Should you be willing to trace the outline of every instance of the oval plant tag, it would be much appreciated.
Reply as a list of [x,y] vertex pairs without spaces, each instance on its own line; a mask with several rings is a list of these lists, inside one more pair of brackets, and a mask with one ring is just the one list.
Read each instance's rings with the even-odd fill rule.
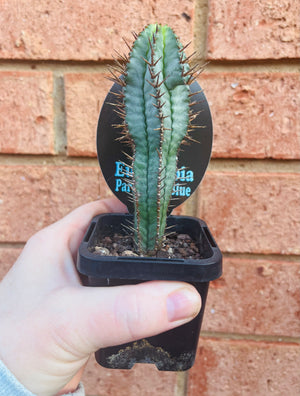
[[[196,190],[204,175],[208,165],[211,155],[213,135],[211,113],[205,96],[196,80],[190,86],[190,91],[194,94],[191,98],[191,103],[195,103],[191,107],[195,117],[192,123],[193,128],[189,135],[190,139],[185,141],[181,144],[178,156],[178,168],[176,178],[176,182],[173,188],[172,197],[169,207],[169,213],[176,207],[185,201]],[[122,140],[122,129],[120,126],[122,119],[115,110],[115,106],[117,99],[116,94],[121,93],[121,87],[115,83],[106,97],[100,113],[97,130],[97,148],[98,160],[105,179],[112,192],[127,206],[130,213],[133,213],[133,204],[131,201],[131,182],[132,178],[131,169],[131,162],[132,150],[131,145]]]

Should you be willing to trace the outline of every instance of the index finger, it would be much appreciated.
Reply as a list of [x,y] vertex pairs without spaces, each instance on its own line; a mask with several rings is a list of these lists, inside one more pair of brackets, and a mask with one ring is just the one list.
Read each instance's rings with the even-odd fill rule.
[[71,253],[73,257],[77,254],[78,247],[93,217],[99,214],[106,213],[123,213],[127,212],[126,206],[119,201],[116,197],[112,197],[96,201],[94,201],[79,207],[73,211],[53,225],[54,226],[56,225],[60,227],[60,231],[69,242],[69,248]]

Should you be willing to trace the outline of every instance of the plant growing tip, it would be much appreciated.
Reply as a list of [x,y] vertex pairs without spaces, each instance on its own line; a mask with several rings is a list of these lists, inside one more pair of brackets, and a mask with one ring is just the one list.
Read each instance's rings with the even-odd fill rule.
[[[195,77],[196,69],[190,69],[183,47],[170,27],[157,24],[149,25],[138,35],[134,34],[135,41],[130,49],[129,57],[125,56],[121,58],[125,65],[116,60],[116,67],[111,70],[112,79],[122,86],[122,92],[119,96],[119,102],[116,110],[123,120],[122,128],[123,132],[121,139],[129,141],[132,146],[133,154],[131,165],[133,178],[131,188],[134,205],[134,236],[138,251],[146,255],[151,255],[160,248],[165,234],[166,221],[171,197],[176,178],[178,152],[181,144],[189,138],[188,134],[192,127],[191,123],[195,116],[191,111],[192,98],[189,87]],[[121,71],[121,77],[118,76]]]

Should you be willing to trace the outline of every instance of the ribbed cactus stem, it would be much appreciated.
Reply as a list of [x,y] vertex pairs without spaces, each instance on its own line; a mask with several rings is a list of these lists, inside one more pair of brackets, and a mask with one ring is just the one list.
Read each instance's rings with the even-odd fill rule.
[[178,150],[187,133],[189,124],[189,68],[181,45],[170,27],[158,25],[149,25],[137,36],[130,53],[129,59],[124,74],[124,99],[125,120],[124,125],[133,145],[133,184],[132,188],[135,208],[134,223],[136,244],[141,253],[150,254],[160,247],[165,231],[168,209],[176,176]]

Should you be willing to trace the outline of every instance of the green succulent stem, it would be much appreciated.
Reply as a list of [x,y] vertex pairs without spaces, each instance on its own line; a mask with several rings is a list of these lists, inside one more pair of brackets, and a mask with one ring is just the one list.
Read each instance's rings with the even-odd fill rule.
[[182,46],[170,27],[155,24],[147,26],[137,37],[132,47],[124,72],[123,85],[123,93],[124,129],[132,142],[133,150],[133,159],[132,163],[133,177],[132,190],[135,210],[134,217],[135,239],[138,248],[141,253],[150,255],[155,251],[160,248],[165,232],[168,210],[176,177],[178,150],[187,133],[190,121],[189,112],[189,81],[190,77],[188,64]]

